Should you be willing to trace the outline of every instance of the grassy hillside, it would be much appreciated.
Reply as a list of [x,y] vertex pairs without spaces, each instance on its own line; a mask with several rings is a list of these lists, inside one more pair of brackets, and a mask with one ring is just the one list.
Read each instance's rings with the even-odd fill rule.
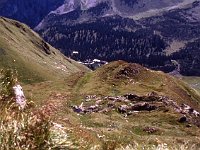
[[[51,120],[46,122],[49,126],[44,128],[43,125],[34,127],[38,131],[49,131],[44,133],[53,144],[51,149],[75,149],[82,150],[95,149],[100,150],[151,149],[158,149],[162,150],[167,149],[200,149],[200,116],[193,114],[194,110],[200,111],[200,97],[198,93],[182,81],[161,72],[153,71],[136,64],[130,64],[123,61],[118,61],[110,63],[94,71],[88,72],[88,69],[72,60],[65,57],[58,51],[42,40],[38,35],[23,24],[9,19],[0,18],[0,68],[12,68],[17,70],[23,86],[26,98],[30,102],[32,99],[36,107],[31,108],[31,112],[42,112],[41,116],[46,116]],[[189,112],[184,108],[182,108],[182,104],[191,106]],[[37,141],[38,133],[31,129],[31,134],[35,135]],[[6,120],[11,122],[15,121],[15,117],[12,119],[5,117]],[[5,129],[5,135],[9,139],[9,132]],[[19,133],[21,133],[21,126],[19,126]],[[127,92],[131,98],[127,98]],[[33,125],[30,121],[28,126]],[[127,107],[127,111],[122,109]],[[10,113],[14,111],[11,108]],[[23,124],[23,119],[20,120]],[[4,124],[5,128],[8,125]]]
[[[139,103],[145,102],[145,96],[152,92],[168,97],[180,106],[184,103],[199,111],[200,107],[199,103],[200,99],[199,94],[182,81],[163,73],[150,70],[136,64],[131,64],[121,61],[116,61],[100,68],[95,71],[84,74],[77,74],[72,76],[65,80],[65,84],[60,89],[58,93],[52,91],[52,95],[48,102],[56,105],[59,109],[55,110],[56,120],[66,128],[66,132],[68,136],[64,143],[67,148],[72,150],[74,145],[78,149],[106,149],[110,150],[119,149],[162,149],[160,150],[169,149],[199,149],[200,141],[199,135],[200,131],[199,126],[189,121],[180,124],[179,119],[185,115],[191,119],[188,120],[196,119],[197,124],[199,117],[192,117],[187,114],[176,112],[172,106],[163,106],[162,102],[158,100],[157,102],[153,101],[149,103],[158,107],[158,109],[151,111],[135,111],[127,115],[119,112],[118,107],[126,105],[130,106]],[[129,101],[123,102],[123,94],[131,93],[140,96],[140,100]],[[78,113],[79,109],[75,111],[73,106],[83,107],[87,111]],[[116,101],[115,98],[122,99],[122,101]],[[49,84],[41,85],[46,88]],[[51,86],[51,91],[55,88]]]
[[151,92],[156,92],[162,95],[166,95],[171,98],[175,100],[180,104],[185,103],[192,106],[197,109],[200,109],[199,102],[200,104],[200,98],[197,92],[182,81],[166,74],[162,72],[157,71],[153,71],[136,64],[131,64],[121,61],[118,61],[111,63],[100,68],[93,72],[87,74],[77,83],[76,90],[80,92],[81,95],[90,95],[94,94],[99,95],[106,95],[115,96],[122,95],[128,93],[135,93],[141,95],[145,95]]
[[[163,102],[156,98],[155,101],[146,97],[149,93],[154,92],[165,97],[170,97],[173,101],[179,105],[183,103],[189,105],[199,111],[199,95],[186,84],[179,80],[163,73],[150,70],[136,64],[131,64],[121,61],[117,61],[104,66],[92,72],[84,73],[77,73],[69,75],[64,81],[50,82],[52,81],[25,85],[24,87],[26,98],[33,101],[38,105],[37,109],[41,110],[51,117],[53,124],[53,135],[50,136],[58,145],[57,149],[72,149],[89,150],[87,149],[111,150],[120,149],[118,150],[131,149],[135,150],[142,149],[149,149],[151,150],[158,149],[162,150],[167,149],[171,150],[188,149],[200,149],[200,133],[199,117],[195,117],[189,114],[180,113],[174,110],[172,106],[163,105]],[[119,112],[118,108],[124,105],[130,106],[140,104],[148,100],[148,104],[158,107],[154,110],[134,111],[128,114]],[[140,96],[140,100],[128,101],[123,101],[123,94],[131,93]],[[74,106],[79,106],[83,103],[83,108],[94,108],[98,105],[97,110],[77,113]],[[180,124],[178,120],[185,115],[189,120]],[[111,100],[119,96],[122,96],[122,101]],[[111,105],[111,109],[107,106]]]
[[19,22],[1,17],[0,20],[0,34],[1,32],[0,41],[0,67],[7,68],[12,68],[18,70],[20,80],[27,83],[37,82],[42,81],[49,80],[53,80],[65,77],[68,75],[81,71],[86,71],[87,68],[64,56],[57,50],[51,46],[42,39],[34,32],[27,26]]
[[187,76],[183,77],[183,80],[189,84],[189,85],[200,93],[200,77],[195,76],[189,77],[185,77]]

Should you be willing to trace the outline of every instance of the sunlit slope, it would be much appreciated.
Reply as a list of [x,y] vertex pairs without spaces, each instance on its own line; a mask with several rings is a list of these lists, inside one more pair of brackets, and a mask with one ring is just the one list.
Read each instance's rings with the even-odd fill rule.
[[42,39],[33,31],[27,26],[19,22],[1,17],[0,20],[0,68],[12,68],[17,70],[19,75],[20,80],[24,82],[35,82],[49,80],[53,80],[65,77],[68,75],[81,71],[85,71],[89,69],[64,56],[57,50],[51,46]]
[[102,95],[110,95],[115,96],[124,94],[129,93],[133,93],[141,95],[145,95],[151,92],[155,92],[159,94],[159,95],[163,95],[167,96],[175,101],[180,104],[185,103],[197,109],[199,109],[200,98],[197,92],[189,86],[182,81],[162,72],[158,71],[153,71],[141,66],[137,64],[130,64],[123,61],[116,61],[102,67],[93,72],[86,74],[78,83],[76,87],[80,94],[89,95],[93,94]]

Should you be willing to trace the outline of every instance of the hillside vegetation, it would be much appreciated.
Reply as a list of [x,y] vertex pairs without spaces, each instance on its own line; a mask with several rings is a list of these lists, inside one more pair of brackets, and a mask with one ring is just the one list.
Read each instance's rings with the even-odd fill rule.
[[[76,60],[85,61],[89,59],[98,59],[110,62],[118,60],[124,60],[128,62],[138,63],[155,70],[161,70],[165,72],[172,72],[176,67],[172,60],[176,60],[180,65],[180,74],[188,76],[199,76],[200,72],[199,49],[200,21],[198,13],[200,8],[200,2],[195,0],[167,1],[168,2],[161,1],[141,0],[137,2],[129,1],[116,0],[118,5],[120,14],[119,15],[108,12],[110,4],[108,3],[101,3],[98,5],[87,10],[82,10],[78,8],[73,11],[60,15],[56,14],[49,14],[36,29],[43,38],[57,48],[58,48],[67,56],[73,57]],[[80,53],[74,56],[73,51],[77,51]],[[126,17],[122,16],[126,11],[127,13]]]
[[[1,149],[39,149],[64,149],[91,150],[95,149],[99,150],[148,149],[152,150],[157,149],[200,149],[200,104],[200,94],[182,81],[159,71],[154,71],[137,64],[128,63],[123,61],[115,61],[101,67],[94,71],[90,71],[85,67],[72,60],[65,57],[57,50],[53,48],[25,25],[11,19],[0,18],[0,68],[4,70],[0,74],[1,83],[0,88],[0,103],[5,104],[0,107],[0,126],[1,129],[0,140]],[[22,85],[27,101],[27,107],[23,110],[19,109],[15,104],[15,97],[12,92],[12,86],[19,83]],[[189,84],[194,81],[188,79]]]
[[0,41],[0,67],[16,69],[18,71],[20,80],[24,82],[35,82],[49,80],[53,80],[64,77],[73,73],[81,71],[86,71],[87,68],[64,56],[57,50],[48,44],[27,26],[19,22],[1,17],[0,20],[0,34],[1,32]]
[[152,92],[156,92],[162,95],[166,95],[180,103],[186,103],[191,104],[195,107],[200,108],[197,104],[199,104],[199,97],[198,93],[183,82],[177,79],[162,72],[158,71],[153,71],[136,64],[130,64],[123,61],[118,61],[111,63],[102,67],[98,69],[94,72],[86,74],[78,83],[77,89],[79,90],[81,94],[89,95],[93,94],[117,96],[118,95],[122,95],[128,93],[135,93],[140,95],[144,95]]
[[[83,149],[87,149],[97,147],[100,149],[152,149],[191,149],[199,149],[199,116],[196,117],[191,114],[177,110],[177,109],[185,107],[187,105],[198,111],[200,110],[200,98],[199,93],[192,89],[187,84],[180,80],[170,76],[162,72],[153,71],[136,64],[132,64],[121,61],[116,61],[102,67],[95,71],[80,75],[73,76],[74,81],[69,79],[65,81],[71,88],[71,93],[68,97],[64,107],[62,107],[62,111],[60,117],[68,118],[67,124],[63,119],[60,119],[62,123],[69,129],[69,140],[73,140],[78,141],[78,145]],[[182,123],[179,119],[185,116],[188,117],[186,122]]]

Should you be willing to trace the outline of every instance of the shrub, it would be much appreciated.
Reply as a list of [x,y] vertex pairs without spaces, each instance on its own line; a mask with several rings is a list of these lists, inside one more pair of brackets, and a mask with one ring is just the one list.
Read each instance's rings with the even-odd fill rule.
[[15,103],[15,97],[13,89],[13,86],[18,82],[17,79],[17,75],[16,71],[10,70],[1,70],[0,77],[1,82],[0,87],[0,149],[3,150],[29,150],[33,149],[36,150],[49,149],[50,147],[50,132],[51,124],[50,117],[47,116],[44,112],[45,111],[34,111],[33,113],[33,109],[29,108],[27,108],[23,110]]

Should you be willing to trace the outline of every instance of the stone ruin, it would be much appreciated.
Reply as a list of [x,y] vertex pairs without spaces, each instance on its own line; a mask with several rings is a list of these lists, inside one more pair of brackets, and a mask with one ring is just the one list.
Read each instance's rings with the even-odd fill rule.
[[[112,111],[116,111],[121,114],[122,114],[126,117],[135,113],[144,112],[144,111],[149,112],[157,110],[157,111],[162,110],[169,110],[169,108],[182,115],[187,116],[186,120],[195,120],[199,119],[200,121],[200,114],[199,112],[188,105],[184,104],[180,105],[178,104],[173,100],[166,96],[159,95],[155,92],[151,92],[153,93],[150,93],[145,96],[139,96],[135,94],[127,94],[120,96],[108,96],[102,97],[104,96],[90,95],[86,96],[83,100],[81,104],[81,105],[72,106],[74,112],[81,114],[94,113],[104,113]],[[182,122],[184,121],[179,121]]]

